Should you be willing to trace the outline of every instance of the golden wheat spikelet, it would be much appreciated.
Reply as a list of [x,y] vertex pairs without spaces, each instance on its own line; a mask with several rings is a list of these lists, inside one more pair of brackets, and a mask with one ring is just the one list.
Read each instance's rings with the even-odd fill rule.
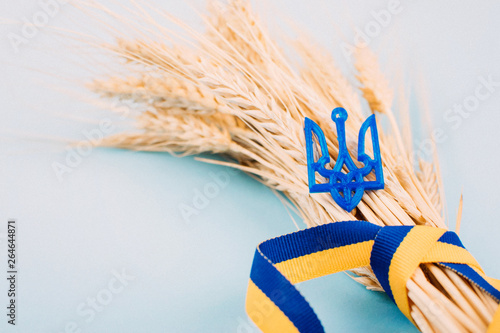
[[[190,38],[171,43],[175,36],[157,35],[157,40],[116,38],[116,43],[101,43],[101,47],[122,61],[122,73],[93,81],[88,87],[102,98],[119,100],[132,105],[139,105],[145,110],[137,118],[137,131],[115,135],[105,139],[101,145],[130,149],[188,154],[207,152],[229,156],[234,163],[203,159],[208,162],[230,166],[254,175],[264,184],[288,198],[309,227],[334,221],[362,219],[381,225],[424,225],[444,227],[438,177],[433,163],[422,161],[417,168],[413,165],[392,110],[393,90],[380,69],[375,55],[366,48],[357,48],[355,66],[361,91],[371,110],[388,119],[390,125],[389,132],[380,134],[380,141],[386,185],[384,190],[366,193],[357,208],[351,214],[338,207],[328,194],[309,195],[303,125],[304,117],[309,117],[324,128],[332,160],[338,156],[337,138],[329,119],[331,110],[338,106],[348,108],[350,117],[346,125],[347,146],[352,154],[356,154],[356,135],[362,121],[365,117],[358,94],[335,65],[331,57],[312,42],[303,39],[291,45],[303,61],[299,68],[293,65],[253,12],[247,0],[234,0],[226,4],[213,2],[205,19],[206,31],[201,33],[165,14],[166,18],[178,24]],[[495,310],[491,297],[455,273],[434,265],[421,265],[407,284],[413,319],[422,332],[485,332]],[[370,268],[354,270],[354,279],[371,289],[382,290]],[[162,25],[146,15],[143,24],[159,30]]]

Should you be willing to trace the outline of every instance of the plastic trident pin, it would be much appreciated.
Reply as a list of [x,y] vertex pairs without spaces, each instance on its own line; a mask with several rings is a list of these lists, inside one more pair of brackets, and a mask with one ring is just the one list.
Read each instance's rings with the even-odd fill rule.
[[[368,117],[360,128],[358,139],[358,161],[362,163],[364,167],[358,168],[353,161],[348,151],[346,144],[345,122],[348,116],[345,108],[335,108],[332,112],[331,118],[336,124],[339,149],[338,156],[332,169],[326,167],[330,165],[330,157],[324,134],[320,127],[309,118],[305,118],[305,132],[309,189],[311,193],[330,192],[336,203],[348,212],[352,211],[359,203],[365,190],[384,189],[383,173],[375,114]],[[365,137],[368,129],[370,129],[373,148],[373,159],[365,151]],[[316,183],[316,172],[327,181],[323,183]],[[372,171],[376,180],[364,180]],[[313,139],[313,133],[321,151],[318,151],[316,143]],[[347,172],[343,173],[344,168]]]

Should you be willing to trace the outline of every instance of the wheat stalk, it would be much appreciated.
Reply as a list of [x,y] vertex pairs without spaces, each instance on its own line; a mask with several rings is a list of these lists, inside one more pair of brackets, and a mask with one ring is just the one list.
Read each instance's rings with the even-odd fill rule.
[[[100,47],[122,60],[123,73],[92,81],[88,87],[102,98],[116,99],[143,111],[137,118],[137,131],[110,136],[103,141],[102,145],[129,149],[187,154],[210,152],[231,157],[236,162],[225,162],[202,159],[207,162],[230,166],[254,175],[264,184],[284,195],[294,205],[308,227],[335,221],[362,219],[381,225],[428,225],[444,228],[437,170],[431,162],[420,161],[418,169],[411,163],[407,137],[403,138],[392,110],[393,92],[380,69],[375,55],[366,48],[356,50],[356,65],[359,87],[372,112],[377,112],[390,121],[390,133],[379,133],[386,186],[384,190],[366,193],[357,208],[351,214],[338,207],[328,194],[309,195],[303,123],[306,116],[318,123],[324,130],[331,157],[334,162],[338,154],[338,145],[335,131],[330,120],[330,111],[339,105],[349,110],[349,118],[346,124],[347,144],[351,154],[356,155],[356,134],[365,116],[357,91],[342,74],[328,54],[305,38],[294,43],[293,47],[302,60],[301,66],[293,65],[253,12],[247,1],[235,0],[228,4],[212,3],[208,15],[203,17],[206,27],[206,33],[200,33],[160,10],[150,9],[184,29],[188,39],[168,30],[150,16],[144,8],[135,8],[140,14],[148,31],[157,31],[154,39],[147,37],[127,39],[117,35],[116,43],[101,43]],[[469,284],[455,273],[434,265],[422,265],[414,274],[407,284],[413,320],[423,332],[477,332],[485,330],[495,311],[495,303],[490,296]],[[368,267],[355,270],[353,278],[371,289],[382,290],[372,271]],[[93,3],[87,8],[108,13],[119,22],[137,29],[129,20],[110,12],[104,6]]]

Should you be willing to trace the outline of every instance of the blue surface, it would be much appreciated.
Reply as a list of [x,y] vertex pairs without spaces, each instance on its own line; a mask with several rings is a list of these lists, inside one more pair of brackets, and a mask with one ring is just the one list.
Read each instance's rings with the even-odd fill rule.
[[[0,29],[0,97],[2,101],[0,131],[0,261],[5,259],[5,220],[16,217],[19,227],[19,326],[12,328],[0,319],[0,330],[7,332],[63,332],[74,323],[84,332],[253,332],[244,312],[244,300],[253,252],[257,244],[268,238],[295,230],[286,210],[268,189],[245,175],[235,175],[204,208],[186,222],[179,207],[193,203],[196,193],[214,182],[208,172],[222,172],[223,168],[202,164],[190,158],[179,159],[165,154],[141,153],[107,149],[94,149],[60,183],[52,168],[53,162],[63,162],[67,156],[63,139],[85,139],[82,131],[95,129],[100,119],[110,117],[117,132],[126,125],[80,100],[52,88],[70,86],[61,76],[77,81],[99,68],[81,68],[75,54],[86,54],[62,48],[46,28],[15,54],[5,35],[20,28],[4,24]],[[469,4],[444,1],[437,3],[403,3],[403,9],[377,37],[371,38],[370,45],[382,53],[387,73],[413,73],[414,77],[403,78],[406,86],[417,80],[416,72],[425,77],[434,127],[443,131],[446,138],[438,144],[448,202],[450,221],[454,220],[461,188],[465,194],[460,238],[492,277],[500,277],[500,268],[494,255],[499,252],[498,235],[500,231],[496,209],[500,196],[498,189],[497,156],[500,95],[498,87],[472,111],[463,115],[447,112],[471,96],[484,77],[500,81],[500,65],[498,36],[500,8],[494,1]],[[328,332],[416,332],[386,295],[367,291],[342,273],[301,284],[299,288],[313,306]],[[389,2],[329,1],[306,2],[281,0],[258,6],[273,30],[281,27],[271,19],[281,16],[274,9],[279,8],[333,52],[345,72],[349,68],[342,55],[337,32],[338,25],[347,39],[353,38],[350,28],[363,28],[374,19],[371,12],[387,8]],[[0,2],[1,17],[19,20],[40,10],[36,1]],[[49,22],[77,30],[87,25],[83,18],[70,19],[73,9],[65,8]],[[194,22],[189,6],[177,2],[158,1],[159,7]],[[134,278],[109,300],[110,284],[123,269]],[[99,296],[108,303],[91,319],[89,301]],[[6,302],[6,281],[0,281],[0,306]],[[412,118],[418,120],[418,106],[412,102]],[[424,129],[415,128],[416,137],[424,138]],[[57,78],[44,73],[60,73]]]

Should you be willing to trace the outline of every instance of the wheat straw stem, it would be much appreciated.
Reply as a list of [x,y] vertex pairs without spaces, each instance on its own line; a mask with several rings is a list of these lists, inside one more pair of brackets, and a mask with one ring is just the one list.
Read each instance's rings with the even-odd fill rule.
[[[356,153],[356,135],[364,117],[358,95],[325,53],[304,39],[294,46],[305,62],[298,70],[292,66],[285,54],[253,14],[248,1],[234,0],[226,4],[214,5],[212,12],[204,18],[208,32],[201,33],[168,14],[150,8],[185,30],[182,36],[164,27],[138,5],[133,8],[141,14],[138,18],[143,24],[136,23],[103,9],[105,13],[133,30],[138,30],[138,39],[120,39],[114,44],[105,43],[100,46],[122,60],[123,72],[95,82],[89,86],[103,98],[120,100],[141,113],[136,122],[139,132],[115,135],[105,139],[101,144],[138,150],[163,151],[185,155],[209,152],[224,155],[234,162],[197,158],[204,162],[232,167],[250,174],[274,191],[279,191],[296,209],[308,227],[331,222],[362,219],[381,225],[425,225],[446,227],[440,212],[445,202],[435,194],[443,192],[436,155],[434,163],[420,162],[420,173],[415,171],[392,110],[392,91],[380,70],[374,54],[363,57],[357,65],[362,92],[372,111],[388,118],[392,134],[385,134],[381,126],[379,135],[386,186],[384,191],[366,192],[356,210],[350,213],[340,208],[327,193],[309,194],[303,123],[306,116],[317,122],[324,131],[332,164],[338,155],[337,136],[329,117],[333,107],[342,106],[349,110],[349,120],[346,124],[346,138],[350,152]],[[418,268],[407,284],[412,316],[423,332],[455,332],[483,330],[492,318],[496,303],[485,293],[466,282],[454,272],[439,267],[424,265],[425,270]],[[352,278],[371,289],[382,290],[370,268],[352,270],[357,276]],[[155,40],[145,35],[151,32]]]

